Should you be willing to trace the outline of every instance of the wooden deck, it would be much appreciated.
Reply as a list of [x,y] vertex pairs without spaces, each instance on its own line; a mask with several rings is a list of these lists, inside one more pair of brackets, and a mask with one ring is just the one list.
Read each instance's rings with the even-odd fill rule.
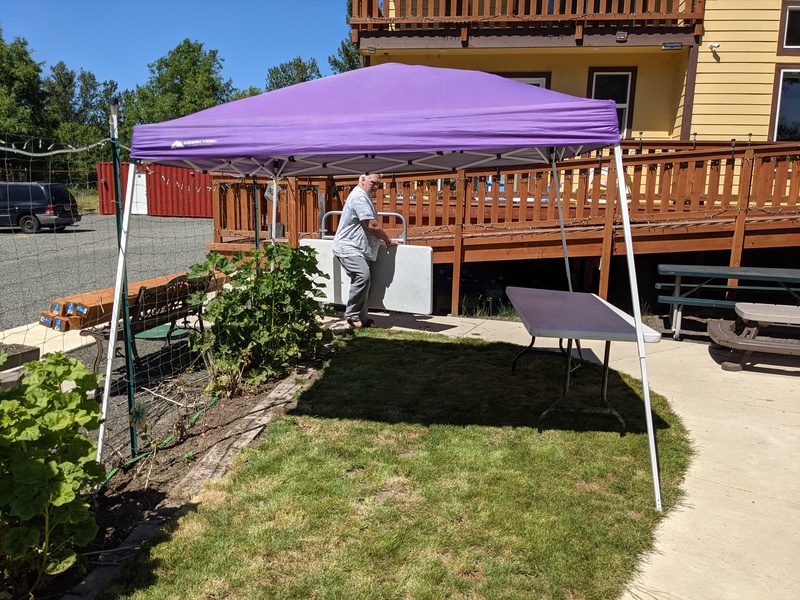
[[[693,149],[689,143],[667,145],[629,143],[624,163],[635,252],[639,254],[715,250],[730,250],[730,265],[739,266],[743,249],[800,246],[800,169],[792,168],[800,156],[800,146],[788,144],[757,144],[739,147],[714,145]],[[562,250],[551,168],[458,171],[433,178],[431,174],[398,176],[384,175],[384,185],[375,198],[379,212],[400,212],[408,222],[408,243],[433,247],[435,264],[453,264],[453,313],[458,313],[459,275],[463,263],[562,257]],[[611,257],[625,253],[614,163],[606,154],[562,162],[558,168],[570,257],[595,257],[601,265],[598,295],[607,297]],[[286,241],[296,246],[301,238],[320,236],[320,215],[340,208],[356,178],[317,179],[293,179],[280,188],[278,222],[285,224]],[[253,246],[253,182],[215,178],[214,241],[207,249],[227,253]],[[266,181],[258,185],[261,240],[269,239],[268,221],[271,217],[271,204],[263,199]],[[398,218],[385,217],[383,225],[397,236],[402,230]],[[335,231],[334,218],[324,228]]]
[[690,28],[694,35],[701,35],[705,10],[705,0],[537,0],[523,1],[501,0],[491,1],[443,0],[439,3],[416,0],[387,3],[376,0],[353,0],[351,23],[353,41],[358,43],[361,37],[388,36],[401,32],[405,34],[453,30],[459,34],[462,42],[466,41],[471,32],[483,31],[514,30],[516,34],[534,28],[552,33],[569,31],[579,42],[586,31],[594,29],[613,31],[622,26],[636,30],[663,30],[667,28]]

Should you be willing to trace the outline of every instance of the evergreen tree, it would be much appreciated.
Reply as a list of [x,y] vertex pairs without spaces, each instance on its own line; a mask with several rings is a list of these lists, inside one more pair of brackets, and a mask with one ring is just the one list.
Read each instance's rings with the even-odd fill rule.
[[128,124],[161,122],[194,113],[229,101],[233,94],[233,86],[231,80],[223,80],[221,75],[222,63],[216,50],[205,51],[201,42],[192,42],[187,38],[165,56],[148,65],[151,75],[147,82],[142,86],[137,86],[134,94],[126,107],[125,114]]
[[9,134],[46,134],[48,122],[45,110],[46,102],[46,94],[42,86],[41,65],[32,59],[27,40],[17,37],[8,45],[4,40],[0,28],[0,133]]
[[276,67],[269,68],[266,83],[266,91],[270,91],[296,84],[320,78],[321,76],[316,60],[312,58],[307,61],[303,61],[301,57],[299,56],[290,61],[282,63]]
[[[348,36],[341,42],[336,55],[332,55],[327,58],[334,75],[348,71],[357,69],[361,67],[361,61],[358,49],[357,44],[353,43]],[[352,0],[347,0],[347,18],[346,20],[349,26],[349,20],[352,15]]]

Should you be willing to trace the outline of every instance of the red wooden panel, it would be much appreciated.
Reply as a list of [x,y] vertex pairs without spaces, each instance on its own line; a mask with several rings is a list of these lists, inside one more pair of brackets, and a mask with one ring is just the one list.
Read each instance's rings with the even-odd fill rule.
[[[100,215],[110,215],[115,214],[115,204],[116,196],[114,186],[113,164],[110,162],[97,162],[97,180],[99,205],[98,209]],[[124,206],[124,198],[127,182],[129,167],[129,163],[122,163],[120,167],[121,171],[121,192]]]
[[157,165],[147,165],[146,169],[148,214],[158,216],[213,217],[212,200],[212,187],[211,176],[195,170]]
[[[211,175],[190,169],[153,165],[138,167],[146,172],[148,214],[156,216],[213,217],[213,200]],[[115,214],[115,203],[113,165],[109,162],[97,162],[97,178],[100,215]],[[129,163],[121,163],[122,196],[127,188],[127,178],[129,170]]]

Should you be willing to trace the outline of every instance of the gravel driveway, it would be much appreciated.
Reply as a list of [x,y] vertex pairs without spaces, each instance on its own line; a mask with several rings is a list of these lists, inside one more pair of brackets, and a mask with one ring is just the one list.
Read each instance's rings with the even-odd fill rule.
[[[83,215],[81,222],[61,233],[44,230],[32,235],[16,233],[6,229],[0,230],[0,331],[38,321],[41,312],[48,310],[53,299],[114,286],[117,263],[116,216]],[[205,244],[213,240],[213,223],[211,219],[157,217],[134,215],[131,220],[128,254],[128,280],[134,281],[182,272],[206,258]]]

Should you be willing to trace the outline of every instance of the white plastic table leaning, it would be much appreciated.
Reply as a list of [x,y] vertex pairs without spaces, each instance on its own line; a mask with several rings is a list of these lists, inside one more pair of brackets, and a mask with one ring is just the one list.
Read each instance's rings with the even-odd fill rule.
[[[637,342],[634,318],[594,294],[508,286],[505,292],[532,338],[530,345],[517,355],[512,366],[513,371],[519,357],[533,347],[536,337],[568,339],[563,395],[547,408],[539,417],[539,431],[542,431],[542,420],[549,413],[555,410],[588,412],[614,415],[622,425],[622,433],[625,433],[625,422],[619,414],[607,401],[607,388],[611,341]],[[604,406],[596,407],[569,408],[563,404],[569,389],[572,366],[572,340],[605,340],[605,347],[600,395]],[[662,334],[642,324],[644,341],[650,343],[659,342]]]

